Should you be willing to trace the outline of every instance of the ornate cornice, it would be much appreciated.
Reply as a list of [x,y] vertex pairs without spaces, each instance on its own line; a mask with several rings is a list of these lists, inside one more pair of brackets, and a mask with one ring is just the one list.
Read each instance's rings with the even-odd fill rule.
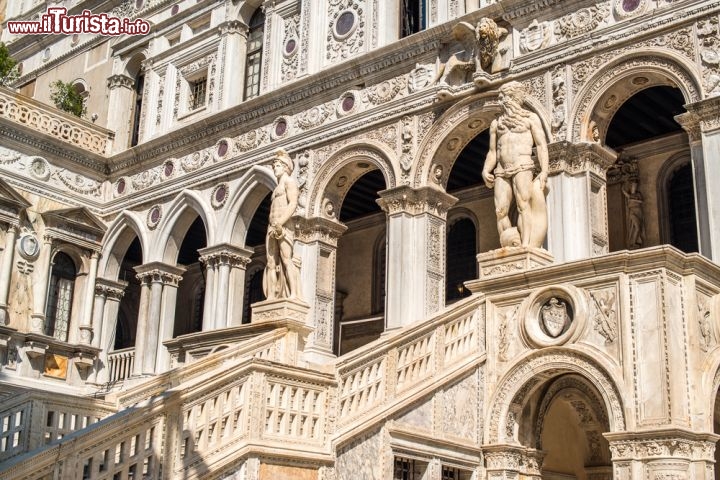
[[384,211],[389,215],[393,215],[401,213],[407,213],[411,215],[418,215],[426,213],[445,219],[447,212],[459,199],[435,187],[429,186],[414,189],[408,186],[401,186],[379,192],[381,198],[376,201]]
[[658,458],[678,458],[690,460],[714,461],[715,443],[720,439],[719,435],[712,433],[699,433],[677,428],[669,428],[660,430],[637,432],[619,432],[605,433],[604,435],[609,442],[613,461],[622,460]]

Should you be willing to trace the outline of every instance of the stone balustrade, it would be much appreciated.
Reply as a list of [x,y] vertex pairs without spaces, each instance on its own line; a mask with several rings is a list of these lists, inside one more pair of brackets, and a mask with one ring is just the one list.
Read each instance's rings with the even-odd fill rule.
[[109,380],[111,384],[124,381],[130,377],[132,373],[134,365],[134,358],[135,354],[134,347],[130,347],[112,352],[108,355],[109,375]]
[[54,108],[28,97],[16,93],[6,88],[0,87],[0,119],[8,120],[82,149],[100,155],[105,155],[110,152],[114,135],[111,131],[105,129]]

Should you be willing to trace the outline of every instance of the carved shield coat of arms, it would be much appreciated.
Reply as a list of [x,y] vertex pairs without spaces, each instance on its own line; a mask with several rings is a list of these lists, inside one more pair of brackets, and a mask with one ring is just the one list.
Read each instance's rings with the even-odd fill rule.
[[553,296],[541,309],[541,321],[546,332],[553,338],[557,338],[562,333],[570,319],[567,310],[567,305]]

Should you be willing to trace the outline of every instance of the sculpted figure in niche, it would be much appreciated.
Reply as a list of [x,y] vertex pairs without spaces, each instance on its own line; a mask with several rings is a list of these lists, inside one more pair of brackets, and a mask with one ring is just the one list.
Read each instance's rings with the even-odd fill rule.
[[[634,179],[626,183],[622,188],[622,192],[626,200],[627,226],[627,240],[628,248],[632,249],[637,248],[641,248],[644,242],[644,222],[642,206],[643,202],[643,196],[638,190],[638,181]],[[625,189],[627,184],[629,184],[629,188]]]
[[[499,88],[499,98],[502,114],[490,125],[490,143],[482,174],[486,186],[494,190],[494,199],[497,218],[497,225],[502,247],[515,246],[541,248],[547,231],[547,211],[545,199],[545,190],[548,173],[548,153],[546,136],[539,117],[533,112],[522,106],[526,95],[523,85],[512,80]],[[517,227],[512,226],[508,214],[514,197],[518,213]],[[536,161],[532,155],[534,145],[536,150]]]
[[283,298],[299,298],[299,271],[293,260],[294,236],[294,226],[291,220],[298,203],[299,189],[297,181],[291,176],[294,166],[293,162],[289,155],[283,150],[278,150],[272,162],[272,168],[277,180],[278,184],[272,194],[266,243],[267,263],[263,279],[264,292],[268,300]]

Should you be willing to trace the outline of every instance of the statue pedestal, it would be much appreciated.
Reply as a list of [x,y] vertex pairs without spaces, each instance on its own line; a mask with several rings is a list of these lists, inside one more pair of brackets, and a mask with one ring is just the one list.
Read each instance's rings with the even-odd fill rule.
[[524,271],[548,265],[554,263],[554,257],[548,251],[541,248],[515,247],[504,247],[502,248],[479,254],[477,256],[479,279],[483,280],[490,278],[504,276],[508,274]]
[[309,306],[300,299],[288,298],[268,300],[255,303],[251,305],[251,323],[262,323],[266,322],[294,320],[306,325],[309,310]]

